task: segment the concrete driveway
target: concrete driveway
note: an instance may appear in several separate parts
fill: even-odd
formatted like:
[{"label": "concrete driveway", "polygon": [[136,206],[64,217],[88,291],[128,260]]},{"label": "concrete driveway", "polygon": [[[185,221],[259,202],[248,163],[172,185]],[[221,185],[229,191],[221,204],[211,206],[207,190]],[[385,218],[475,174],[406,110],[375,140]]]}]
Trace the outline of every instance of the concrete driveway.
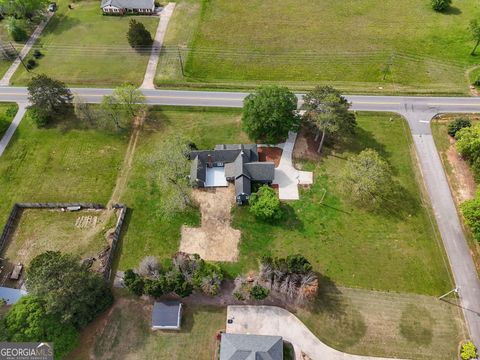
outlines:
[{"label": "concrete driveway", "polygon": [[[354,355],[341,352],[334,349],[321,342],[296,316],[282,308],[270,306],[228,306],[227,311],[227,316],[226,333],[252,334],[280,336],[286,341],[290,342],[294,347],[296,359],[301,360],[301,353],[302,351],[313,360],[385,360],[389,358],[374,357]],[[228,320],[232,320],[231,325]]]}]

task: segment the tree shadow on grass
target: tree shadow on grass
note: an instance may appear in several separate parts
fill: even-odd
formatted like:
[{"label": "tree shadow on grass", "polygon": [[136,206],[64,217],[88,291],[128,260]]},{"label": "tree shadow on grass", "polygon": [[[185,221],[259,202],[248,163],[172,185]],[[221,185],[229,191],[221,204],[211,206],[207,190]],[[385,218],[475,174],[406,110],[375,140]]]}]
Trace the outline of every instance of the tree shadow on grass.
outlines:
[{"label": "tree shadow on grass", "polygon": [[272,224],[287,230],[294,230],[303,231],[304,227],[303,221],[299,218],[294,207],[287,203],[282,203],[282,218],[278,221]]},{"label": "tree shadow on grass", "polygon": [[460,8],[453,6],[449,6],[446,10],[442,12],[445,15],[458,15],[462,14],[462,10]]},{"label": "tree shadow on grass", "polygon": [[435,319],[432,317],[427,308],[413,304],[408,304],[402,312],[400,323],[400,333],[405,339],[418,345],[430,345],[433,338],[433,331],[435,323]]},{"label": "tree shadow on grass", "polygon": [[78,19],[73,17],[68,16],[68,13],[60,16],[55,15],[50,19],[49,23],[43,32],[43,36],[53,33],[56,35],[58,35],[69,30],[70,30],[80,24],[82,22]]}]

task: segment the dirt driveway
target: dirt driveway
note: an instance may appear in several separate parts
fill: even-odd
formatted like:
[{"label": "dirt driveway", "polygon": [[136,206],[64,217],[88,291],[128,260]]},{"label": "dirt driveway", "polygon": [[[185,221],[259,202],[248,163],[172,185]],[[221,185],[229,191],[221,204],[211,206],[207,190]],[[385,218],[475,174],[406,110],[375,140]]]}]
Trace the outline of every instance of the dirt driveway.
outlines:
[{"label": "dirt driveway", "polygon": [[241,231],[231,228],[231,209],[235,202],[234,188],[232,185],[226,188],[204,189],[197,189],[193,191],[193,197],[200,206],[202,219],[201,222],[201,227],[191,227],[183,226],[181,232],[180,251],[199,254],[203,259],[213,261],[237,261],[239,252],[238,245],[240,239]]}]

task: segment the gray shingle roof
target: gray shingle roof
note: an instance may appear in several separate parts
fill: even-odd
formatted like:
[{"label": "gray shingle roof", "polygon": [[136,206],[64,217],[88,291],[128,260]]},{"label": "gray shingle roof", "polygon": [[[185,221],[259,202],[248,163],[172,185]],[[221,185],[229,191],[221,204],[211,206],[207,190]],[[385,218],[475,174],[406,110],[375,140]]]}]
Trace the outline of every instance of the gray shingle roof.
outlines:
[{"label": "gray shingle roof", "polygon": [[146,9],[150,9],[155,6],[154,5],[154,0],[102,0],[101,4],[101,8],[105,7],[106,6],[113,6],[119,8],[132,9],[137,8]]},{"label": "gray shingle roof", "polygon": [[181,308],[182,306],[180,302],[176,301],[167,301],[163,302],[155,302],[152,313],[152,328],[178,329],[180,328]]},{"label": "gray shingle roof", "polygon": [[220,355],[220,360],[283,360],[283,342],[280,336],[248,335],[223,333],[221,338]]},{"label": "gray shingle roof", "polygon": [[[236,193],[237,197],[242,194],[249,196],[251,193],[251,181],[270,182],[274,179],[274,162],[259,162],[257,148],[257,144],[221,144],[215,146],[215,150],[193,151],[189,154],[192,161],[190,177],[192,184],[202,187],[205,186],[206,176],[206,168],[211,161],[212,164],[221,163],[225,166],[225,177],[228,179],[235,179]],[[241,177],[240,184],[237,184],[239,178]]]}]

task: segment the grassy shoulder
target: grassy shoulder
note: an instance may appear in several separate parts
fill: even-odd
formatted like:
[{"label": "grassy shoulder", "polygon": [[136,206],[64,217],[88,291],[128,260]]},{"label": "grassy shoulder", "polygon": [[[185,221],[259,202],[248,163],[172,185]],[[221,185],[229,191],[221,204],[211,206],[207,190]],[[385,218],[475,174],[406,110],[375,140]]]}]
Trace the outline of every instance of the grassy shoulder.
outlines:
[{"label": "grassy shoulder", "polygon": [[[473,0],[458,2],[446,13],[438,13],[432,10],[429,3],[410,0],[399,3],[392,0],[378,2],[371,0],[361,2],[301,1],[286,0],[280,6],[273,0],[251,2],[247,5],[239,0],[222,0],[200,1],[179,1],[178,11],[171,20],[165,43],[167,52],[162,55],[166,67],[159,67],[156,84],[233,88],[251,88],[262,83],[281,82],[293,88],[305,88],[319,83],[332,85],[344,91],[378,93],[417,93],[464,94],[469,90],[464,75],[466,68],[475,64],[476,58],[469,55],[472,45],[467,23],[480,13]],[[177,46],[182,50],[185,77],[182,75]],[[322,14],[322,21],[318,21],[318,14]]]},{"label": "grassy shoulder", "polygon": [[0,103],[0,140],[10,125],[15,115],[18,110],[18,105],[15,103]]},{"label": "grassy shoulder", "polygon": [[[468,199],[473,198],[477,185],[468,163],[459,156],[451,137],[448,134],[448,123],[456,117],[455,114],[445,114],[439,119],[431,123],[432,134],[444,168],[463,228],[466,237],[478,271],[480,268],[480,244],[474,238],[468,226],[465,224],[459,208],[460,203]],[[480,118],[476,115],[467,115],[463,114],[460,116],[469,118],[474,122],[478,122]]]},{"label": "grassy shoulder", "polygon": [[[143,79],[150,53],[149,51],[138,52],[129,46],[126,35],[130,19],[135,19],[143,23],[150,32],[154,34],[160,19],[156,16],[128,16],[124,17],[108,16],[103,16],[98,1],[85,1],[74,3],[72,9],[68,8],[68,2],[61,1],[58,10],[45,29],[42,35],[32,50],[38,49],[45,55],[38,60],[38,66],[33,70],[37,73],[43,73],[56,79],[61,80],[72,86],[115,86],[128,82],[139,86]],[[21,66],[12,79],[12,85],[25,85],[32,76]]]},{"label": "grassy shoulder", "polygon": [[59,202],[77,201],[94,202],[106,204],[114,188],[118,170],[121,166],[128,139],[126,137],[91,129],[80,129],[76,127],[76,119],[70,114],[47,128],[38,129],[28,117],[23,120],[13,137],[9,145],[0,159],[0,188],[2,188],[2,200],[0,204],[0,223],[4,224],[14,202],[30,201]]}]

